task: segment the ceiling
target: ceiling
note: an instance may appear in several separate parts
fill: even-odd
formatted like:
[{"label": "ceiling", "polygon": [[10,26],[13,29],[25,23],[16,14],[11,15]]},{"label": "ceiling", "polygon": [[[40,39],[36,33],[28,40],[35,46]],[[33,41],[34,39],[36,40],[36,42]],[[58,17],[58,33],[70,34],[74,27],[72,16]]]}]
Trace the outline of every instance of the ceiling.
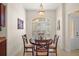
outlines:
[{"label": "ceiling", "polygon": [[[25,9],[30,10],[39,10],[40,8],[40,4],[42,3],[23,3]],[[57,8],[60,4],[61,3],[43,3],[43,6],[45,10],[53,10]]]}]

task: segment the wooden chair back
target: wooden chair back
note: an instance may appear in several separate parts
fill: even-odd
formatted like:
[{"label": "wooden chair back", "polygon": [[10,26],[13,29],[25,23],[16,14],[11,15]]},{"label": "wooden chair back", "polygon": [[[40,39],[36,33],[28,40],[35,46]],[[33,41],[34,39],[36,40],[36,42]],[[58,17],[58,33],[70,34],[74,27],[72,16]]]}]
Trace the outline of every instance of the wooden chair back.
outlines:
[{"label": "wooden chair back", "polygon": [[[27,35],[26,34],[22,35],[22,36],[24,47],[24,51],[23,55],[25,55],[25,52],[29,51],[26,49],[32,49],[32,54],[34,57],[34,53],[33,50],[34,52],[34,47],[33,46],[28,44]],[[27,44],[27,45],[26,46],[26,44]]]},{"label": "wooden chair back", "polygon": [[57,36],[55,33],[54,38],[53,42],[54,40],[54,44]]},{"label": "wooden chair back", "polygon": [[36,48],[36,55],[38,55],[38,51],[43,52],[47,52],[46,56],[50,55],[49,54],[49,44],[50,40],[35,40],[36,45],[37,43]]},{"label": "wooden chair back", "polygon": [[57,36],[55,40],[55,46],[57,50],[57,47],[59,36]]},{"label": "wooden chair back", "polygon": [[24,46],[25,48],[25,44],[28,44],[28,42],[26,34],[22,35],[22,37]]},{"label": "wooden chair back", "polygon": [[57,55],[57,47],[59,36],[58,35],[54,35],[54,40],[52,40],[53,44],[49,46],[49,49],[53,49],[51,52],[51,50],[48,52],[52,53],[56,53],[56,57]]}]

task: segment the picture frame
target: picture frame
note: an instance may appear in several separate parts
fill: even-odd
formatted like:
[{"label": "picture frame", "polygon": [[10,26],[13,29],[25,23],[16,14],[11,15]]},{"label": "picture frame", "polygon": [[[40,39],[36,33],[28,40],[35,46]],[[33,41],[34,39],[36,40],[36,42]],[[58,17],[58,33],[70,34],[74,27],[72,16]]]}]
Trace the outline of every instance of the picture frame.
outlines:
[{"label": "picture frame", "polygon": [[18,18],[17,20],[18,22],[17,26],[18,24],[17,28],[19,29],[23,29],[24,27],[24,21],[22,19]]},{"label": "picture frame", "polygon": [[6,18],[5,20],[6,12],[6,6],[5,5],[1,3],[0,6],[0,26],[2,27],[6,27]]}]

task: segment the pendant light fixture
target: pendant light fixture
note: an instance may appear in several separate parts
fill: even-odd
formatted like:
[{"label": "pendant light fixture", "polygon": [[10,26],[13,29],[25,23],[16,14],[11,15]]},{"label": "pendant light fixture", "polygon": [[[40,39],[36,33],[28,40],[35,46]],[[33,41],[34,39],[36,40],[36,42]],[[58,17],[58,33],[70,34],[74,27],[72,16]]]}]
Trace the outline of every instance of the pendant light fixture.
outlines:
[{"label": "pendant light fixture", "polygon": [[40,5],[40,9],[39,9],[37,17],[32,20],[34,20],[38,21],[39,20],[45,19],[45,11],[43,7],[43,6],[42,2]]}]

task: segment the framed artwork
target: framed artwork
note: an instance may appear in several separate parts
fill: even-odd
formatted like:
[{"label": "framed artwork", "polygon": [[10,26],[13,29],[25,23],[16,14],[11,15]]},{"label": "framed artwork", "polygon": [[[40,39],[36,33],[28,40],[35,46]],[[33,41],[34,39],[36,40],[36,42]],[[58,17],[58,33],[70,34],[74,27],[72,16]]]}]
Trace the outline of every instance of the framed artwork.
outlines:
[{"label": "framed artwork", "polygon": [[6,23],[5,25],[5,20],[7,19],[5,19],[6,7],[4,4],[0,3],[0,26],[5,27]]},{"label": "framed artwork", "polygon": [[23,29],[24,27],[23,28],[24,24],[24,23],[22,19],[18,18],[17,21],[18,25],[17,23],[18,27],[18,29]]},{"label": "framed artwork", "polygon": [[57,29],[58,30],[60,30],[60,20],[58,20]]}]

